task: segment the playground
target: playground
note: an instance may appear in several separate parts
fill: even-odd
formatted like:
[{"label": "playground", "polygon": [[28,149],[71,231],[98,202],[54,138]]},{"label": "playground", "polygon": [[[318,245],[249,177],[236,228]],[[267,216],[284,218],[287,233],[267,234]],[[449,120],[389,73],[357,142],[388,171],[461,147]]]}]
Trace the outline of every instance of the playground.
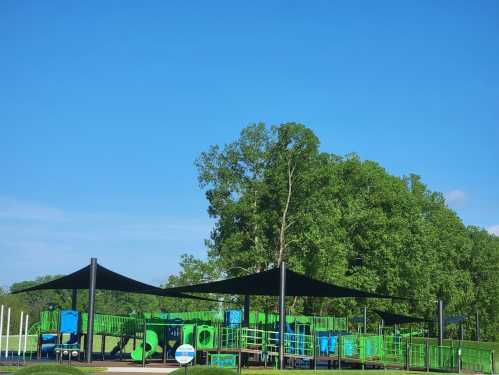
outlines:
[{"label": "playground", "polygon": [[[73,298],[71,307],[47,309],[34,318],[2,304],[0,314],[0,365],[20,365],[38,363],[59,363],[100,367],[157,368],[178,367],[175,357],[176,348],[184,344],[192,345],[196,352],[192,364],[255,373],[277,369],[312,370],[376,370],[399,369],[409,371],[474,372],[493,374],[496,370],[495,347],[476,341],[446,340],[444,336],[444,316],[443,305],[439,304],[437,320],[439,324],[438,337],[429,337],[428,322],[423,319],[376,310],[380,317],[375,331],[368,331],[367,308],[360,317],[285,315],[284,296],[301,295],[397,299],[397,296],[383,296],[337,286],[306,278],[284,267],[240,278],[169,289],[156,288],[122,276],[99,265],[94,258],[90,265],[68,276],[21,291],[34,293],[44,289],[72,289],[75,297],[78,289],[89,289],[89,311],[79,311]],[[200,299],[188,293],[210,292],[246,295],[244,308],[208,311],[165,312],[150,312],[132,316],[101,314],[95,311],[95,289],[107,289]],[[250,295],[279,295],[279,313],[250,310]],[[11,322],[16,313],[19,317],[16,328]]]}]

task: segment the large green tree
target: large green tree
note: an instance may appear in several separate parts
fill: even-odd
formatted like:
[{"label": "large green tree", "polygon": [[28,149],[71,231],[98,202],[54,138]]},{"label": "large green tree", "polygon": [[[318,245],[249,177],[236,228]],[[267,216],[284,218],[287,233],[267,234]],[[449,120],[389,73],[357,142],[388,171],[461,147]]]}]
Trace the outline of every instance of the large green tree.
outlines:
[{"label": "large green tree", "polygon": [[319,151],[319,141],[312,131],[300,124],[287,123],[269,129],[263,124],[250,125],[242,131],[239,139],[223,147],[213,146],[197,160],[201,186],[206,189],[210,216],[217,220],[209,244],[209,260],[217,264],[224,275],[239,275],[249,271],[266,269],[285,260],[295,269],[313,277],[341,285],[406,297],[410,302],[394,304],[385,300],[358,301],[354,300],[294,299],[291,305],[295,312],[354,314],[365,304],[403,313],[411,313],[433,318],[435,314],[435,303],[438,298],[444,298],[447,314],[464,313],[471,316],[474,308],[480,310],[487,322],[483,327],[487,338],[497,338],[498,312],[497,303],[493,301],[499,289],[497,269],[499,264],[496,238],[482,230],[466,227],[456,213],[447,207],[442,194],[430,191],[417,175],[393,176],[375,162],[362,160],[354,154],[343,157]]}]

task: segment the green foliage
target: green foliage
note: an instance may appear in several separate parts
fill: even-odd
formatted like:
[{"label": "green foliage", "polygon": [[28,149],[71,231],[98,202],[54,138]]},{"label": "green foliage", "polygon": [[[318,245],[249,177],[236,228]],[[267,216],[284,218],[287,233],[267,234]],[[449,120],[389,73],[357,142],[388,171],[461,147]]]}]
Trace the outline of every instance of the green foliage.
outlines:
[{"label": "green foliage", "polygon": [[[215,266],[214,262],[209,261],[205,262],[196,258],[191,255],[183,254],[180,262],[181,272],[177,275],[170,275],[164,287],[171,287],[196,284],[217,279],[219,274]],[[201,311],[214,309],[218,306],[216,302],[205,301],[189,299],[169,298],[164,298],[163,309],[170,312],[187,311]],[[215,299],[217,296],[203,294],[199,296]]]},{"label": "green foliage", "polygon": [[[236,374],[236,370],[217,368],[212,368],[205,366],[188,366],[187,371],[188,375],[232,375]],[[185,375],[185,368],[180,368],[170,373],[173,375]]]},{"label": "green foliage", "polygon": [[[209,243],[209,261],[215,263],[226,276],[238,276],[247,272],[263,270],[277,265],[285,258],[293,269],[319,279],[341,285],[380,293],[407,297],[411,303],[393,303],[387,300],[358,301],[349,299],[333,300],[310,298],[294,298],[290,304],[292,313],[358,315],[360,307],[366,305],[401,313],[408,313],[430,318],[435,318],[435,303],[438,298],[444,298],[447,314],[464,314],[471,317],[477,308],[482,316],[482,338],[499,339],[499,307],[499,250],[496,237],[476,228],[467,228],[456,214],[447,207],[442,194],[430,191],[416,175],[400,177],[392,176],[376,162],[362,160],[354,154],[343,157],[318,151],[319,142],[312,131],[299,124],[289,123],[269,129],[263,124],[251,125],[242,131],[239,139],[223,147],[213,146],[197,160],[200,184],[205,189],[209,205],[208,212],[216,221]],[[258,298],[255,307],[274,308],[270,301]],[[472,321],[468,320],[466,334],[471,337]],[[457,336],[457,327],[449,326],[448,333]]]},{"label": "green foliage", "polygon": [[66,365],[48,364],[39,364],[41,365],[26,366],[15,372],[16,375],[59,375],[57,374],[64,375],[84,375],[84,372],[74,367],[70,367]]}]

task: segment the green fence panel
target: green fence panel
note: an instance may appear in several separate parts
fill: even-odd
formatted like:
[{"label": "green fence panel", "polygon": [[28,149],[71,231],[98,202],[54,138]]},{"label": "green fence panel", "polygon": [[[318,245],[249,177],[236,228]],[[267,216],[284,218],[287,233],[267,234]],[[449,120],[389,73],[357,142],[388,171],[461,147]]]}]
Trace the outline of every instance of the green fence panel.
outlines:
[{"label": "green fence panel", "polygon": [[410,354],[409,359],[410,367],[421,368],[425,368],[425,345],[423,344],[411,344],[410,347]]},{"label": "green fence panel", "polygon": [[466,347],[461,349],[461,363],[462,369],[471,371],[492,374],[492,351],[488,350],[481,349],[467,348]]},{"label": "green fence panel", "polygon": [[450,371],[456,371],[458,367],[457,360],[457,349],[452,347],[440,346],[429,345],[429,365],[431,369],[445,370]]},{"label": "green fence panel", "polygon": [[382,360],[383,364],[390,364],[404,366],[406,363],[406,348],[407,350],[406,342],[399,336],[385,336],[383,341]]},{"label": "green fence panel", "polygon": [[221,348],[224,349],[238,349],[241,347],[240,340],[240,328],[221,327]]},{"label": "green fence panel", "polygon": [[361,359],[361,351],[363,351],[363,347],[361,347],[361,343],[362,344],[357,335],[347,335],[343,336],[340,336],[341,344],[340,343],[341,349],[341,357],[348,358]]},{"label": "green fence panel", "polygon": [[359,338],[360,342],[361,355],[360,356],[362,362],[370,361],[371,362],[381,361],[383,354],[383,336],[372,335],[374,336],[362,336]]}]

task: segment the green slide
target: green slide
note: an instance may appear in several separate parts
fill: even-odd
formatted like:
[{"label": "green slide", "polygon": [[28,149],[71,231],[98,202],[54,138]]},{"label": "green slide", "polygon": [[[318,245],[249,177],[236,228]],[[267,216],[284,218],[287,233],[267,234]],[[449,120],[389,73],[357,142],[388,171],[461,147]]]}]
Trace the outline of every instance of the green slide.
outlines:
[{"label": "green slide", "polygon": [[[145,349],[145,357],[146,359],[152,356],[156,351],[158,344],[158,337],[157,333],[151,330],[146,330]],[[144,343],[141,343],[131,354],[132,360],[137,361],[142,361],[142,357],[143,353]]]}]

